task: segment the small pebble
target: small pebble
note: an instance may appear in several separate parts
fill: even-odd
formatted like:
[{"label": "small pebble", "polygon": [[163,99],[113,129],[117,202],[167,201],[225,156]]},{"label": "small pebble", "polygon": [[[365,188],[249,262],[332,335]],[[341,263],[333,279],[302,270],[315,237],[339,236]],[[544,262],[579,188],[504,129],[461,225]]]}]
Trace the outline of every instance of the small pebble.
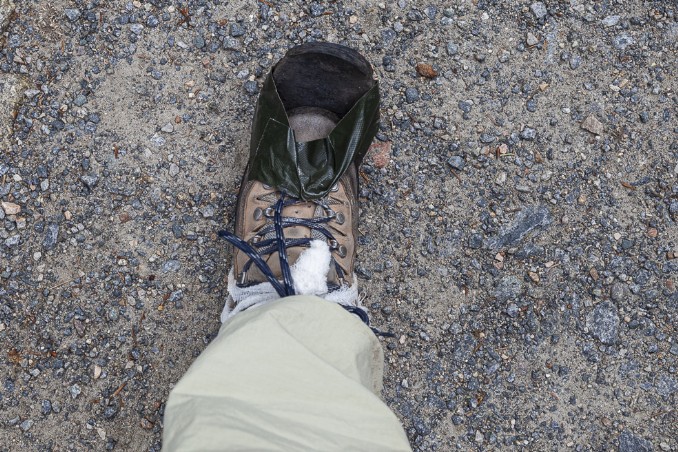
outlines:
[{"label": "small pebble", "polygon": [[81,15],[81,13],[79,9],[73,8],[68,8],[64,9],[64,12],[69,21],[72,22],[76,21]]},{"label": "small pebble", "polygon": [[52,405],[50,400],[42,400],[41,405],[41,414],[45,416],[49,415],[52,411]]},{"label": "small pebble", "polygon": [[614,47],[619,50],[625,50],[629,46],[635,44],[635,39],[626,33],[623,33],[614,38],[613,43]]},{"label": "small pebble", "polygon": [[100,178],[97,175],[93,174],[88,174],[80,177],[81,182],[90,190],[96,187]]},{"label": "small pebble", "polygon": [[85,105],[87,102],[87,98],[86,96],[82,94],[78,94],[73,101],[74,105],[79,106],[79,107]]},{"label": "small pebble", "polygon": [[603,124],[593,115],[589,115],[581,124],[581,128],[597,135],[601,135],[603,132]]},{"label": "small pebble", "polygon": [[49,223],[43,240],[43,248],[46,250],[50,250],[54,248],[57,242],[59,234],[59,225],[56,223]]},{"label": "small pebble", "polygon": [[459,171],[463,171],[464,168],[466,164],[464,159],[460,156],[452,156],[447,162],[452,168]]},{"label": "small pebble", "polygon": [[536,46],[539,42],[539,40],[533,33],[529,32],[527,33],[526,44],[531,47]]},{"label": "small pebble", "polygon": [[413,103],[419,100],[420,96],[419,97],[419,92],[416,88],[412,87],[410,87],[406,89],[405,94],[406,101],[409,103]]},{"label": "small pebble", "polygon": [[532,128],[528,127],[526,127],[521,131],[520,136],[520,138],[524,140],[531,141],[535,139],[536,137],[536,130]]},{"label": "small pebble", "polygon": [[449,41],[446,46],[446,50],[448,55],[450,56],[454,56],[458,54],[459,49],[458,45],[451,41]]},{"label": "small pebble", "polygon": [[174,163],[172,163],[170,164],[169,173],[170,177],[174,177],[178,175],[180,171],[180,170],[179,166]]},{"label": "small pebble", "polygon": [[537,19],[541,19],[545,18],[548,13],[546,6],[541,2],[535,2],[530,5],[530,8],[532,12],[537,18]]},{"label": "small pebble", "polygon": [[243,86],[248,95],[255,95],[257,94],[259,90],[258,85],[256,81],[246,81]]},{"label": "small pebble", "polygon": [[603,26],[608,27],[616,26],[620,19],[620,15],[611,15],[606,17],[601,21],[603,25]]},{"label": "small pebble", "polygon": [[242,36],[246,33],[245,29],[241,24],[237,23],[232,23],[229,30],[230,32],[230,36],[233,37],[238,37]]},{"label": "small pebble", "polygon": [[82,392],[80,386],[77,384],[73,384],[69,389],[70,394],[73,399],[77,398],[81,393]]}]

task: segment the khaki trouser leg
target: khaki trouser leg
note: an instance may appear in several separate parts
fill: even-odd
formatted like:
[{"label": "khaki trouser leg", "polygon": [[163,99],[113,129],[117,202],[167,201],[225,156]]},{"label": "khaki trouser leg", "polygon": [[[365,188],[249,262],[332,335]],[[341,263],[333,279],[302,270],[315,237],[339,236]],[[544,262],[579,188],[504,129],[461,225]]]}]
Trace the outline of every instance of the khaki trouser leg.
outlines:
[{"label": "khaki trouser leg", "polygon": [[172,391],[166,406],[163,441],[164,449],[184,451],[237,450],[391,451],[410,450],[406,436],[397,418],[379,397],[382,384],[383,352],[379,341],[360,320],[337,305],[311,296],[297,296],[286,298],[239,314],[223,326],[219,334],[197,359]]}]

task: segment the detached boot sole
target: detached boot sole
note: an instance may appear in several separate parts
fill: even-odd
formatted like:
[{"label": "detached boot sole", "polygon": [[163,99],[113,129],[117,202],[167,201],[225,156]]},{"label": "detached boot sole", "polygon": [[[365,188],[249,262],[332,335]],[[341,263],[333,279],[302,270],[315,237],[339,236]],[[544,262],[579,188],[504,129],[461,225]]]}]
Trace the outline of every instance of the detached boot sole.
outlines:
[{"label": "detached boot sole", "polygon": [[327,43],[310,43],[295,47],[289,51],[273,70],[273,77],[281,100],[288,114],[299,108],[318,108],[332,113],[339,119],[345,116],[364,94],[375,85],[372,68],[366,59],[355,50],[337,44]]},{"label": "detached boot sole", "polygon": [[379,92],[370,63],[355,50],[333,43],[308,43],[293,48],[276,64],[264,83],[253,121],[247,180],[255,180],[279,188],[290,195],[303,200],[317,199],[326,195],[348,169],[359,165],[377,131],[379,116]]}]

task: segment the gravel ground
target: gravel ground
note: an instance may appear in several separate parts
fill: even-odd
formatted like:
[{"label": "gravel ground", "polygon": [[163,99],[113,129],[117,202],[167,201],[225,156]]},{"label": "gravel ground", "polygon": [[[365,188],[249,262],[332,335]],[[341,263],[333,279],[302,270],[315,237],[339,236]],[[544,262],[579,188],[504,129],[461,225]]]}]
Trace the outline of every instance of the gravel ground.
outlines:
[{"label": "gravel ground", "polygon": [[362,168],[359,274],[374,324],[397,335],[385,341],[387,368],[384,397],[402,421],[415,450],[678,450],[677,404],[678,134],[676,80],[678,10],[674,1],[459,1],[453,6],[409,0],[390,2],[167,1],[31,0],[0,1],[0,307],[0,450],[160,450],[164,402],[173,384],[216,334],[231,254],[215,231],[232,224],[237,188],[247,155],[249,126],[258,90],[268,69],[291,45],[319,39],[358,47],[374,65],[383,89],[382,124],[373,155]]}]

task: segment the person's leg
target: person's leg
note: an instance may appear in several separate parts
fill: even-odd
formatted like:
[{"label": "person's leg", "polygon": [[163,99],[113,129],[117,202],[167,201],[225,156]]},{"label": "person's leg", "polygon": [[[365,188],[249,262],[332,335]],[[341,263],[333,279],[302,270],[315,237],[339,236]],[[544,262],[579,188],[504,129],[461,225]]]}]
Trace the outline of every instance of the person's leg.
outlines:
[{"label": "person's leg", "polygon": [[229,298],[222,313],[223,329],[170,394],[165,413],[164,447],[168,450],[367,450],[409,450],[408,440],[396,417],[378,397],[382,384],[383,350],[370,328],[367,310],[360,304],[355,267],[358,229],[358,167],[379,127],[379,90],[370,63],[354,49],[331,43],[307,43],[290,49],[265,78],[253,119],[250,157],[239,191],[233,232],[219,230],[219,235],[235,246],[228,283]]},{"label": "person's leg", "polygon": [[165,409],[164,449],[169,451],[250,450],[313,450],[322,451],[345,450],[384,451],[411,450],[407,438],[398,420],[380,398],[383,367],[383,352],[379,341],[368,327],[337,304],[311,296],[295,296],[286,298],[240,313],[224,325],[218,336],[199,357],[171,393]]}]

